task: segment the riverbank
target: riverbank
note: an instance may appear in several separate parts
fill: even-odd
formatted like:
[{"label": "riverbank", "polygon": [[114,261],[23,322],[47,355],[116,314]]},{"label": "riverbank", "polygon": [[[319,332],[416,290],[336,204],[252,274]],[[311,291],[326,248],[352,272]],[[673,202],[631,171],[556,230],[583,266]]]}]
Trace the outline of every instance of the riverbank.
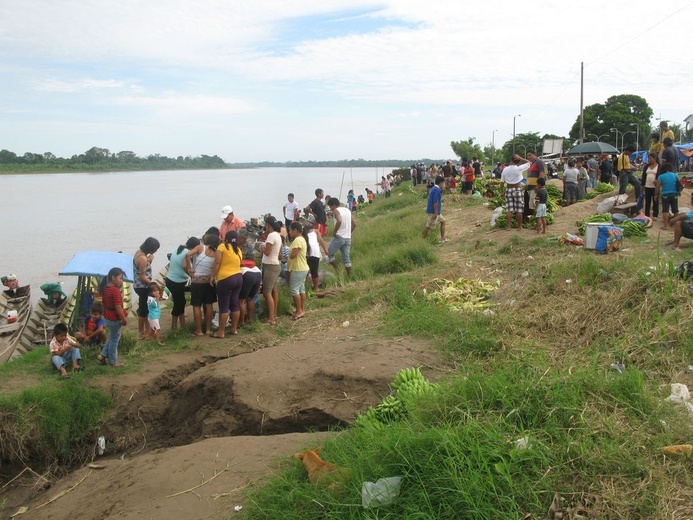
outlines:
[{"label": "riverbank", "polygon": [[[456,195],[443,199],[449,242],[437,246],[434,235],[420,239],[425,216],[422,194],[403,186],[364,211],[354,235],[354,280],[333,279],[334,297],[308,299],[307,318],[294,322],[282,315],[278,329],[254,326],[223,342],[169,334],[164,349],[133,341],[122,354],[128,367],[120,374],[91,362],[87,371],[70,381],[108,392],[114,405],[92,436],[106,435],[108,456],[94,459],[105,469],[80,468],[36,493],[37,477],[16,480],[0,498],[6,500],[2,515],[27,505],[35,518],[97,518],[105,516],[168,518],[183,510],[185,518],[216,518],[234,515],[233,506],[243,505],[239,518],[360,518],[362,482],[397,475],[405,477],[399,499],[386,511],[394,517],[477,518],[545,517],[558,493],[558,512],[616,518],[691,518],[693,498],[687,461],[663,458],[661,447],[689,442],[690,420],[683,407],[665,403],[671,382],[693,385],[693,340],[688,285],[671,275],[687,254],[667,252],[661,246],[672,234],[651,229],[646,239],[627,239],[621,252],[602,256],[551,239],[576,230],[575,221],[593,213],[597,201],[586,201],[557,211],[547,239],[526,231],[502,231],[489,228],[490,211],[480,201]],[[347,425],[355,413],[382,402],[398,369],[420,365],[427,379],[441,384],[436,393],[411,405],[407,419],[393,421],[381,432],[347,428],[341,433],[302,434],[305,429]],[[488,312],[459,312],[428,300],[436,278],[481,280],[494,286]],[[340,497],[310,487],[303,468],[290,454],[323,443],[322,458],[352,470]],[[0,389],[4,396],[41,385],[60,389],[44,358],[8,374],[0,369]],[[527,436],[528,450],[517,450],[514,442]],[[99,489],[108,490],[101,501],[92,500]],[[612,363],[626,366],[622,372],[611,368]],[[55,502],[36,508],[64,492]]]}]

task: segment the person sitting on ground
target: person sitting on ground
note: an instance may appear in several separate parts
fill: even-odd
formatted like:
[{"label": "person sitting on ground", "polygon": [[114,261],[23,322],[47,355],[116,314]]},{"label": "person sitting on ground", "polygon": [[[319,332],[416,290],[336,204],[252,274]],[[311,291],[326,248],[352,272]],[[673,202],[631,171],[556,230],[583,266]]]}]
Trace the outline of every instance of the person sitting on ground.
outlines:
[{"label": "person sitting on ground", "polygon": [[91,306],[89,316],[85,317],[84,327],[82,331],[76,333],[76,339],[77,341],[86,345],[98,345],[104,343],[107,339],[107,335],[105,331],[105,321],[103,317],[103,305],[99,302],[94,302]]},{"label": "person sitting on ground", "polygon": [[71,362],[72,371],[74,372],[83,370],[79,363],[81,357],[78,343],[68,335],[68,328],[66,324],[62,323],[57,323],[54,328],[54,336],[49,346],[53,364],[60,373],[62,379],[70,379],[64,365]]},{"label": "person sitting on ground", "polygon": [[[670,247],[677,252],[681,252],[679,245],[681,237],[684,237],[689,239],[693,239],[693,211],[679,214],[673,217],[670,222],[674,229],[674,239]],[[693,206],[693,193],[691,196],[691,206]]]}]

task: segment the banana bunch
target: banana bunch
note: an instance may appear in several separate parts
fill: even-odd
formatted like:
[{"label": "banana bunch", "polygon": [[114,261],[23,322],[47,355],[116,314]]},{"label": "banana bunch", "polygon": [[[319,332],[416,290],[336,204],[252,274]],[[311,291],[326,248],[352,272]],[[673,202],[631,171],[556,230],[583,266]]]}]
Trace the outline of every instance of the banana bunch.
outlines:
[{"label": "banana bunch", "polygon": [[371,429],[378,431],[383,431],[387,426],[379,420],[377,416],[377,412],[375,408],[369,407],[365,412],[356,414],[356,419],[353,425],[358,428]]},{"label": "banana bunch", "polygon": [[437,387],[426,379],[421,380],[415,379],[407,382],[398,389],[397,394],[400,399],[404,404],[405,408],[407,404],[432,394]]},{"label": "banana bunch", "polygon": [[624,231],[624,237],[628,238],[631,237],[642,237],[647,236],[647,232],[645,226],[642,222],[636,222],[629,220],[619,225]]},{"label": "banana bunch", "polygon": [[561,209],[561,206],[557,202],[561,199],[548,198],[547,203],[547,211],[548,213],[552,213],[557,211]]},{"label": "banana bunch", "polygon": [[379,421],[386,424],[393,421],[398,421],[406,414],[406,410],[402,402],[398,398],[393,395],[390,395],[383,400],[375,409],[376,415]]},{"label": "banana bunch", "polygon": [[393,390],[398,390],[402,386],[408,383],[408,382],[417,380],[422,381],[426,381],[424,377],[419,368],[406,368],[399,371],[396,375],[394,380],[390,385]]},{"label": "banana bunch", "polygon": [[610,213],[600,213],[602,214],[593,215],[586,217],[581,220],[576,222],[577,227],[578,225],[580,235],[585,235],[586,223],[598,222],[611,223],[612,221],[612,217]]}]

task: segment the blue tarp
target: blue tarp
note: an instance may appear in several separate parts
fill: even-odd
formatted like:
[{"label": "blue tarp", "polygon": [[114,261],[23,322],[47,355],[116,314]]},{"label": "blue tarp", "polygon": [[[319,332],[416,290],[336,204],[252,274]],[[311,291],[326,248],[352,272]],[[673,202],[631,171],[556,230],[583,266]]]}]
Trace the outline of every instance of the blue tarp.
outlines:
[{"label": "blue tarp", "polygon": [[[634,162],[639,157],[641,157],[643,163],[647,162],[649,154],[645,149],[640,151],[634,152],[630,155],[630,161]],[[689,149],[693,148],[693,142],[689,143],[683,144],[678,144],[672,145],[679,150],[685,149]],[[679,161],[683,162],[688,158],[679,151],[678,155]]]},{"label": "blue tarp", "polygon": [[106,276],[110,270],[115,267],[121,268],[125,273],[124,280],[131,282],[134,280],[133,271],[133,256],[122,253],[98,251],[82,251],[75,254],[68,264],[60,271],[59,275],[70,276]]}]

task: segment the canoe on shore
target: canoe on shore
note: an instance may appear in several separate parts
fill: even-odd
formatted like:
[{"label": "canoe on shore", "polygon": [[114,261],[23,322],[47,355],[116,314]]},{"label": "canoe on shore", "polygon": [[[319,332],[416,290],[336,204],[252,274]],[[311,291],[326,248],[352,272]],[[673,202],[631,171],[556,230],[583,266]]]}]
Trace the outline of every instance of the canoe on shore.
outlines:
[{"label": "canoe on shore", "polygon": [[48,345],[53,335],[53,328],[59,322],[61,313],[67,302],[66,297],[51,304],[46,298],[40,298],[33,310],[26,326],[12,357],[15,358],[33,350]]},{"label": "canoe on shore", "polygon": [[22,286],[14,290],[5,290],[0,295],[0,364],[7,362],[13,355],[29,319],[31,312],[30,286]]},{"label": "canoe on shore", "polygon": [[[82,328],[84,322],[84,318],[89,314],[91,306],[94,300],[94,295],[97,294],[100,277],[94,276],[81,277],[77,287],[72,294],[68,296],[67,300],[61,309],[59,321],[68,325],[71,333],[74,333]],[[123,282],[122,290],[123,298],[123,306],[126,316],[131,308],[132,292],[132,284],[128,282]]]}]

